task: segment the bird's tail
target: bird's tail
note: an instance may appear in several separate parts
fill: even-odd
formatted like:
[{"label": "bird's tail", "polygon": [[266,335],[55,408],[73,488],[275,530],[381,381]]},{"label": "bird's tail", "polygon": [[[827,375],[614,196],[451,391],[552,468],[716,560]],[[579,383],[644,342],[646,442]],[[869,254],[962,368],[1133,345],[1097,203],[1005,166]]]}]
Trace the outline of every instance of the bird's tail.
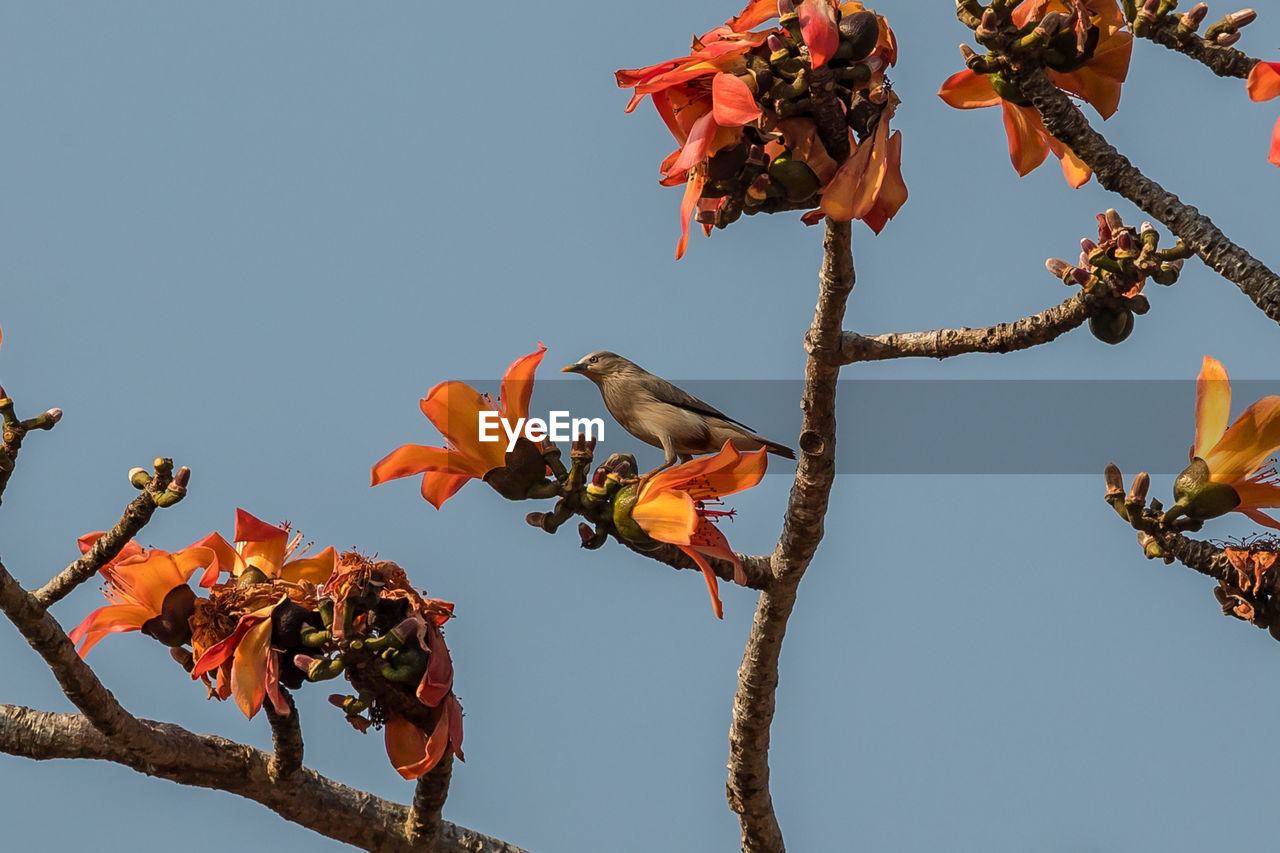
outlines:
[{"label": "bird's tail", "polygon": [[796,459],[795,453],[791,448],[776,442],[761,438],[761,440],[768,452],[792,460]]}]

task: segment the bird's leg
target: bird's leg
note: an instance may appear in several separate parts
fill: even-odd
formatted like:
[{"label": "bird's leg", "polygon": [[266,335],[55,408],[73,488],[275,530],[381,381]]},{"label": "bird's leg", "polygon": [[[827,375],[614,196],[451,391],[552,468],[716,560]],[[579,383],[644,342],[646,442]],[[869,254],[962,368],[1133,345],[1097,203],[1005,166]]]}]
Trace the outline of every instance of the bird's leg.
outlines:
[{"label": "bird's leg", "polygon": [[639,480],[644,481],[664,470],[676,464],[678,456],[675,448],[673,436],[668,435],[663,435],[660,439],[665,456],[663,464],[642,476]]}]

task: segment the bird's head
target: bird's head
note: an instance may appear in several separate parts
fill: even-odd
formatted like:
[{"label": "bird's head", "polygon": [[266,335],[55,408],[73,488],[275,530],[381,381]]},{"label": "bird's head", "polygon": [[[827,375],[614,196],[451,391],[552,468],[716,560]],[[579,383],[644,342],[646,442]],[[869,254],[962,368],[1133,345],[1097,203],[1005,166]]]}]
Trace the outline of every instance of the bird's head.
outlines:
[{"label": "bird's head", "polygon": [[611,351],[597,351],[584,356],[577,362],[562,368],[561,372],[580,374],[598,383],[605,379],[628,375],[639,370],[635,364]]}]

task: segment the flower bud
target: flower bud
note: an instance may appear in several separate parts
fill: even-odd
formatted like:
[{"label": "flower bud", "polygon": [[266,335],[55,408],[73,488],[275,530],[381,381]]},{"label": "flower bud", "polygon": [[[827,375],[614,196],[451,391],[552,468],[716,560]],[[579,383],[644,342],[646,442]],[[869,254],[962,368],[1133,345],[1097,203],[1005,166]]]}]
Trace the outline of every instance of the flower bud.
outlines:
[{"label": "flower bud", "polygon": [[1134,314],[1125,308],[1119,311],[1104,309],[1098,313],[1091,316],[1088,324],[1091,333],[1099,340],[1112,345],[1122,343],[1131,333],[1134,326]]}]

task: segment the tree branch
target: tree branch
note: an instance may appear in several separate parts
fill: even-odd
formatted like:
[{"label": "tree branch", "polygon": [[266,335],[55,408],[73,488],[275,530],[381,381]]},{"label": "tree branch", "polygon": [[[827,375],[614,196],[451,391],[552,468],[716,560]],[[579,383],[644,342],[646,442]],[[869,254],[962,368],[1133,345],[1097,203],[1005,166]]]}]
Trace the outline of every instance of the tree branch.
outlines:
[{"label": "tree branch", "polygon": [[1042,68],[1028,64],[1011,64],[1010,74],[1023,93],[1033,101],[1050,133],[1066,145],[1091,168],[1104,188],[1119,194],[1162,223],[1193,250],[1212,269],[1235,284],[1269,317],[1280,323],[1280,276],[1229,239],[1212,221],[1144,175],[1097,132],[1068,97],[1050,82]]},{"label": "tree branch", "polygon": [[[649,547],[618,537],[618,541],[636,553],[679,570],[701,571],[695,561],[676,546],[662,543]],[[772,581],[772,555],[750,555],[737,553],[747,579],[746,587],[763,591]],[[734,575],[733,566],[730,562],[714,558],[707,558],[708,562],[719,579],[733,583]]]},{"label": "tree branch", "polygon": [[761,594],[739,672],[730,733],[730,751],[727,796],[731,808],[739,815],[744,853],[778,853],[786,849],[770,795],[768,753],[778,679],[778,662],[788,620],[794,605],[797,587],[823,535],[823,523],[835,474],[835,398],[839,366],[819,358],[814,352],[835,350],[839,344],[846,302],[854,284],[849,224],[827,220],[818,304],[805,344],[809,350],[801,405],[803,413],[799,464],[785,515],[782,533],[771,560],[774,582]]},{"label": "tree branch", "polygon": [[[119,521],[96,541],[87,553],[72,563],[32,594],[41,607],[47,608],[63,598],[79,585],[90,579],[104,566],[117,556],[122,548],[148,523],[160,505],[172,505],[184,496],[189,469],[180,469],[178,478],[174,477],[172,460],[158,457],[154,464],[154,472],[142,487],[140,494],[129,503]],[[134,469],[142,477],[148,477],[141,469]]]},{"label": "tree branch", "polygon": [[280,691],[288,705],[289,714],[285,715],[277,713],[269,700],[262,705],[272,730],[273,753],[268,766],[268,772],[273,782],[286,778],[302,767],[304,748],[299,717],[295,701],[292,696],[284,687],[279,687]]},{"label": "tree branch", "polygon": [[1094,311],[1096,303],[1088,294],[1078,293],[1056,306],[1013,322],[975,329],[965,327],[906,333],[894,333],[872,336],[846,331],[841,334],[835,356],[837,364],[914,357],[943,359],[966,353],[1006,353],[1047,343],[1085,323]]},{"label": "tree branch", "polygon": [[441,813],[448,795],[453,763],[453,754],[447,751],[442,759],[426,774],[418,779],[413,799],[405,825],[405,836],[423,849],[432,849],[440,835],[443,823]]},{"label": "tree branch", "polygon": [[1259,60],[1231,47],[1219,45],[1206,40],[1195,32],[1179,32],[1179,15],[1166,15],[1156,20],[1141,36],[1158,44],[1187,56],[1203,64],[1219,76],[1245,79]]},{"label": "tree branch", "polygon": [[[260,803],[284,818],[331,838],[368,850],[393,852],[429,849],[411,842],[403,833],[411,809],[335,782],[304,767],[288,779],[272,781],[269,770],[270,756],[251,747],[209,735],[198,735],[171,724],[140,720],[152,738],[170,745],[160,760],[146,760],[96,730],[86,716],[42,711],[0,703],[0,752],[36,760],[68,758],[107,760],[146,774],[191,786],[222,790]],[[435,853],[524,853],[520,848],[444,821]],[[192,745],[200,746],[195,755],[185,751]],[[205,761],[204,756],[218,756],[215,762]]]}]

